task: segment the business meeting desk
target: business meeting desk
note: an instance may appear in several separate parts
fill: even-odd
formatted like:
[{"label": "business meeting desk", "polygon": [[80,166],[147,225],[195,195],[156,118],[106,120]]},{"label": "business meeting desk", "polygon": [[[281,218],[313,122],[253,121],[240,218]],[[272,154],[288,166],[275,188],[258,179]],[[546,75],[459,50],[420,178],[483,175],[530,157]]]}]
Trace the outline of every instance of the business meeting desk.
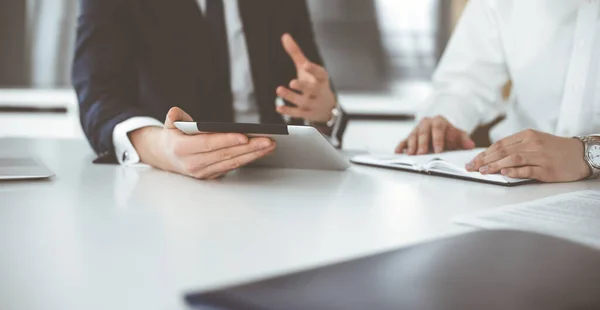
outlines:
[{"label": "business meeting desk", "polygon": [[200,181],[147,168],[128,168],[111,165],[93,165],[94,154],[84,140],[48,140],[0,139],[2,152],[35,154],[57,174],[50,180],[0,183],[0,309],[21,310],[46,309],[76,310],[187,309],[182,297],[185,292],[241,283],[374,254],[429,240],[466,232],[471,229],[452,224],[452,217],[466,213],[573,191],[598,188],[600,183],[595,181],[566,184],[536,185],[509,188],[422,175],[355,166],[345,172],[333,172],[263,169],[243,169],[217,181]]}]

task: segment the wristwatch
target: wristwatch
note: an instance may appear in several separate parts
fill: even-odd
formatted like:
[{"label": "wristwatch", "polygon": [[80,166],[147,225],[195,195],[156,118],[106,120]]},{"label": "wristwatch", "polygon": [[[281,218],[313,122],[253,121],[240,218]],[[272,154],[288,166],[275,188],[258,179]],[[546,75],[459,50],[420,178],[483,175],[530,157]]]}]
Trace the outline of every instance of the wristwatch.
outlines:
[{"label": "wristwatch", "polygon": [[592,172],[591,178],[596,178],[600,177],[600,136],[586,136],[582,137],[576,137],[582,141],[585,147],[584,156],[585,160],[590,167]]},{"label": "wristwatch", "polygon": [[326,124],[328,128],[333,128],[338,121],[339,119],[342,115],[342,111],[340,106],[338,102],[332,111],[332,116],[331,118]]}]

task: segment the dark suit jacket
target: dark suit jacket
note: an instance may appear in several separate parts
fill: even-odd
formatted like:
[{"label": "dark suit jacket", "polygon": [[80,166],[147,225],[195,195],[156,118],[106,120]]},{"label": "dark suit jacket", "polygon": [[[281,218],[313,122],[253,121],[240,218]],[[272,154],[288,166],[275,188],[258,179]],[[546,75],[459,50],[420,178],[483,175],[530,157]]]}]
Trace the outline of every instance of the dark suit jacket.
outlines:
[{"label": "dark suit jacket", "polygon": [[[211,91],[214,79],[211,49],[207,46],[208,36],[203,17],[196,0],[80,0],[81,7],[73,72],[73,83],[78,94],[82,127],[93,148],[97,153],[114,157],[112,133],[115,126],[126,119],[137,116],[148,116],[163,120],[170,107],[180,106],[197,121],[233,122],[233,108],[215,105]],[[295,67],[281,45],[281,36],[288,31],[293,35],[309,59],[318,64],[324,65],[315,42],[312,26],[305,0],[238,0],[247,42],[256,96],[262,123],[281,124],[284,120],[275,110],[276,86],[287,85],[296,75]]]}]

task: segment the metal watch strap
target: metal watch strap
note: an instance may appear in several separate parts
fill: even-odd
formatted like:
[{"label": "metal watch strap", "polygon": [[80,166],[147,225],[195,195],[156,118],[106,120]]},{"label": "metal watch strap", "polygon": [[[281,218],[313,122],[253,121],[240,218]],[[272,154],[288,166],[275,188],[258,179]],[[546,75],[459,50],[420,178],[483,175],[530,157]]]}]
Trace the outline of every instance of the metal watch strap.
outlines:
[{"label": "metal watch strap", "polygon": [[339,103],[338,103],[332,111],[332,116],[331,118],[326,124],[328,128],[333,128],[341,116],[341,109]]}]

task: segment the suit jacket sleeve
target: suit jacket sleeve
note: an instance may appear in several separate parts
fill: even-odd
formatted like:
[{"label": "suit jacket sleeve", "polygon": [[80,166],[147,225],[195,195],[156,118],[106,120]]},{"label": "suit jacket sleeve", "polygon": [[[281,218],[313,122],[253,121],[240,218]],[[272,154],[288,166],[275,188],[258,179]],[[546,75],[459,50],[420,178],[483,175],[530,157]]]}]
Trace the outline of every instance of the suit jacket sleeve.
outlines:
[{"label": "suit jacket sleeve", "polygon": [[[292,1],[278,1],[286,5],[294,21],[293,24],[291,34],[302,49],[304,53],[311,61],[324,67],[326,66],[318,48],[311,19],[310,14],[306,0],[296,0]],[[339,147],[341,147],[343,140],[342,138],[348,123],[348,115],[342,111],[342,116],[339,121],[342,122],[335,133],[337,139],[340,143]],[[331,81],[331,85],[333,92],[337,95],[333,81]]]},{"label": "suit jacket sleeve", "polygon": [[127,1],[117,0],[80,0],[80,15],[78,24],[76,48],[72,76],[73,83],[78,96],[81,123],[84,131],[90,143],[95,151],[102,156],[114,158],[114,148],[112,140],[113,129],[118,124],[132,117],[139,116],[150,116],[137,106],[137,90],[135,60],[135,39],[132,33],[132,28],[128,23],[128,16]]}]

